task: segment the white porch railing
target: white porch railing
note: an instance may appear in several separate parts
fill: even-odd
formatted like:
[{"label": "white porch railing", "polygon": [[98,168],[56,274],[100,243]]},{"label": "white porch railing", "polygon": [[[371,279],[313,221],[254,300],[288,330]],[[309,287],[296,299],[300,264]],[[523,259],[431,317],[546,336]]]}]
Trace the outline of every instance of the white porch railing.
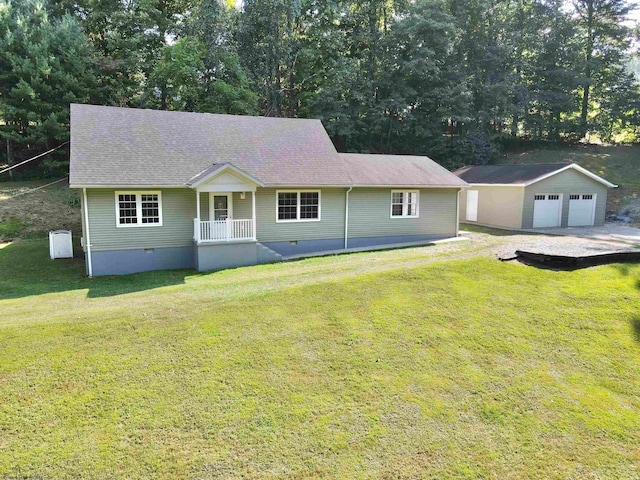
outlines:
[{"label": "white porch railing", "polygon": [[230,220],[206,221],[200,221],[196,218],[194,221],[194,239],[198,242],[220,242],[238,240],[254,240],[254,228],[252,219]]}]

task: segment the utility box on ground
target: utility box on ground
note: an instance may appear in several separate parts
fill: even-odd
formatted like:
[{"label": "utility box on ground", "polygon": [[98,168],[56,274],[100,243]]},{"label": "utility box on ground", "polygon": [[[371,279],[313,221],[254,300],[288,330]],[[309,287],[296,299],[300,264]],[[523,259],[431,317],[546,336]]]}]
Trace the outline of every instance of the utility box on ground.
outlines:
[{"label": "utility box on ground", "polygon": [[73,258],[72,231],[62,230],[58,230],[49,232],[50,250],[50,259],[65,258]]}]

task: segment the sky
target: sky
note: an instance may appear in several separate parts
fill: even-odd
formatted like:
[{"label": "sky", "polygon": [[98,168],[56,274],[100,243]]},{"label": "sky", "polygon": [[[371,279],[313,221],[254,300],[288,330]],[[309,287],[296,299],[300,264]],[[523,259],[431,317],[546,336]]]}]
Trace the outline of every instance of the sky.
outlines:
[{"label": "sky", "polygon": [[636,21],[640,21],[640,0],[635,0],[628,3],[635,5],[635,10],[630,13],[630,19]]}]

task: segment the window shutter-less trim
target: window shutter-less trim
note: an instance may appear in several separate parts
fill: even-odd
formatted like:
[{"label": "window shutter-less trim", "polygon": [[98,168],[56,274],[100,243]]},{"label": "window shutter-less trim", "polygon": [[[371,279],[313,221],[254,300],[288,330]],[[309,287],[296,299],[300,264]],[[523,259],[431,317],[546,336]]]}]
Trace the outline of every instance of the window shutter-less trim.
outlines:
[{"label": "window shutter-less trim", "polygon": [[115,191],[115,198],[116,220],[116,227],[120,228],[131,227],[162,226],[162,199],[160,191]]},{"label": "window shutter-less trim", "polygon": [[391,190],[391,205],[390,218],[419,218],[419,190]]},{"label": "window shutter-less trim", "polygon": [[321,217],[321,194],[320,190],[276,190],[276,223],[297,222],[305,222],[320,221]]}]

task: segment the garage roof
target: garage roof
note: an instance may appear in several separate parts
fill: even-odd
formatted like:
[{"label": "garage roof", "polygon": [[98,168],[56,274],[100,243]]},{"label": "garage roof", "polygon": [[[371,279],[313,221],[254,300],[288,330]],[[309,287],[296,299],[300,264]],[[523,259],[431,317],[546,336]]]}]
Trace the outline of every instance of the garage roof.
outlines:
[{"label": "garage roof", "polygon": [[480,165],[468,166],[458,169],[453,173],[470,184],[481,185],[502,185],[527,186],[572,168],[573,169],[611,188],[618,186],[576,164],[558,163],[551,164],[516,164],[494,165]]}]

